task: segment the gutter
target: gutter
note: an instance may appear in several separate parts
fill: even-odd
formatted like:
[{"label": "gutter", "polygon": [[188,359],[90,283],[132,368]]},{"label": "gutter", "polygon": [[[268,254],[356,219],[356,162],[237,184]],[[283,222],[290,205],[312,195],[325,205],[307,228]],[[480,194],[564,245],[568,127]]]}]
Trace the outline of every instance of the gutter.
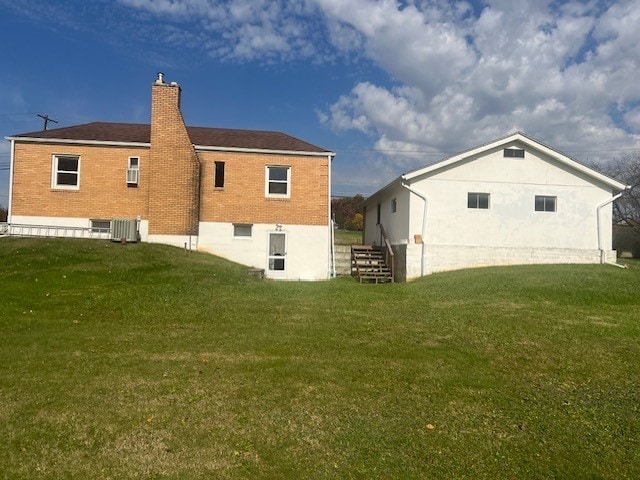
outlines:
[{"label": "gutter", "polygon": [[605,201],[598,205],[596,209],[597,225],[598,246],[600,261],[601,264],[605,264],[615,266],[621,268],[627,268],[626,266],[611,262],[607,261],[605,251],[602,246],[602,241],[601,212],[602,208],[609,204],[613,203],[616,200],[622,196],[624,192],[620,192],[620,193]]},{"label": "gutter", "polygon": [[405,178],[401,177],[401,186],[405,188],[410,192],[414,194],[423,200],[424,204],[423,213],[422,227],[421,260],[421,276],[425,276],[426,252],[426,238],[427,216],[427,211],[428,201],[426,196],[419,192],[411,188],[406,182]]}]

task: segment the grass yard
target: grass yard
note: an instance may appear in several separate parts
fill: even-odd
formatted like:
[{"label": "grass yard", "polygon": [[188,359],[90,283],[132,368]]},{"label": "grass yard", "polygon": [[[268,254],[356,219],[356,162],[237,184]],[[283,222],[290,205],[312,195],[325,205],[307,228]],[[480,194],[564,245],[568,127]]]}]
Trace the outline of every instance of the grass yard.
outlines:
[{"label": "grass yard", "polygon": [[340,245],[358,245],[362,244],[362,231],[352,231],[348,230],[336,229],[334,233],[335,244]]},{"label": "grass yard", "polygon": [[123,245],[89,240],[56,240],[0,238],[1,291],[0,336],[0,479],[68,478],[371,479],[640,479],[640,263],[629,260],[627,270],[606,266],[538,266],[476,269],[434,275],[409,284],[364,285],[347,278],[317,283],[277,283],[251,278],[244,268],[208,255],[148,244]]}]

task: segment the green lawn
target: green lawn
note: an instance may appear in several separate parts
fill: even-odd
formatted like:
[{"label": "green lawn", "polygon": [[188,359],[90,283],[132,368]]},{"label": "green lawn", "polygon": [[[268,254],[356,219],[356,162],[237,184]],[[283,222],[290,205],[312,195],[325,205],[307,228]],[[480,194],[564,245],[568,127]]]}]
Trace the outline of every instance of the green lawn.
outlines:
[{"label": "green lawn", "polygon": [[254,279],[241,267],[211,256],[150,244],[121,245],[92,240],[40,240],[0,238],[1,291],[0,334],[0,478],[59,478],[379,479],[605,479],[640,478],[640,263],[629,260],[627,270],[606,266],[537,266],[476,269],[435,275],[407,284],[365,285],[346,278],[317,283],[279,283]]},{"label": "green lawn", "polygon": [[335,243],[339,245],[355,245],[362,244],[362,231],[354,231],[338,229],[334,231],[334,235]]}]

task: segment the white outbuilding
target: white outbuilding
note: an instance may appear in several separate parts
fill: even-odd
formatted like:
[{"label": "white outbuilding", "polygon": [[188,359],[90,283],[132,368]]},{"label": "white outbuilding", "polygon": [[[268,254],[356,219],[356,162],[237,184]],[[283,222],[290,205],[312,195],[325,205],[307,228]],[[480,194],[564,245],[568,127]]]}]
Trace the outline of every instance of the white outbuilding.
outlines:
[{"label": "white outbuilding", "polygon": [[364,201],[364,243],[379,246],[390,245],[394,252],[396,280],[409,280],[434,272],[481,266],[556,263],[615,263],[616,255],[612,248],[612,202],[625,190],[626,185],[594,170],[521,132],[517,132],[402,175]]}]

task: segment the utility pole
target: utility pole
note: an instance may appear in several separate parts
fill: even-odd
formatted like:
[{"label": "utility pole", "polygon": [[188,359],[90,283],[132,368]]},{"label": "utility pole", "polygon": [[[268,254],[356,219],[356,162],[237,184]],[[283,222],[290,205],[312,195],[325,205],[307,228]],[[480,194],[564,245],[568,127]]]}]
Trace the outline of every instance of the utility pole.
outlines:
[{"label": "utility pole", "polygon": [[58,123],[58,121],[51,119],[46,113],[44,114],[37,114],[37,116],[43,118],[44,120],[44,128],[42,128],[46,131],[47,130],[48,122]]}]

